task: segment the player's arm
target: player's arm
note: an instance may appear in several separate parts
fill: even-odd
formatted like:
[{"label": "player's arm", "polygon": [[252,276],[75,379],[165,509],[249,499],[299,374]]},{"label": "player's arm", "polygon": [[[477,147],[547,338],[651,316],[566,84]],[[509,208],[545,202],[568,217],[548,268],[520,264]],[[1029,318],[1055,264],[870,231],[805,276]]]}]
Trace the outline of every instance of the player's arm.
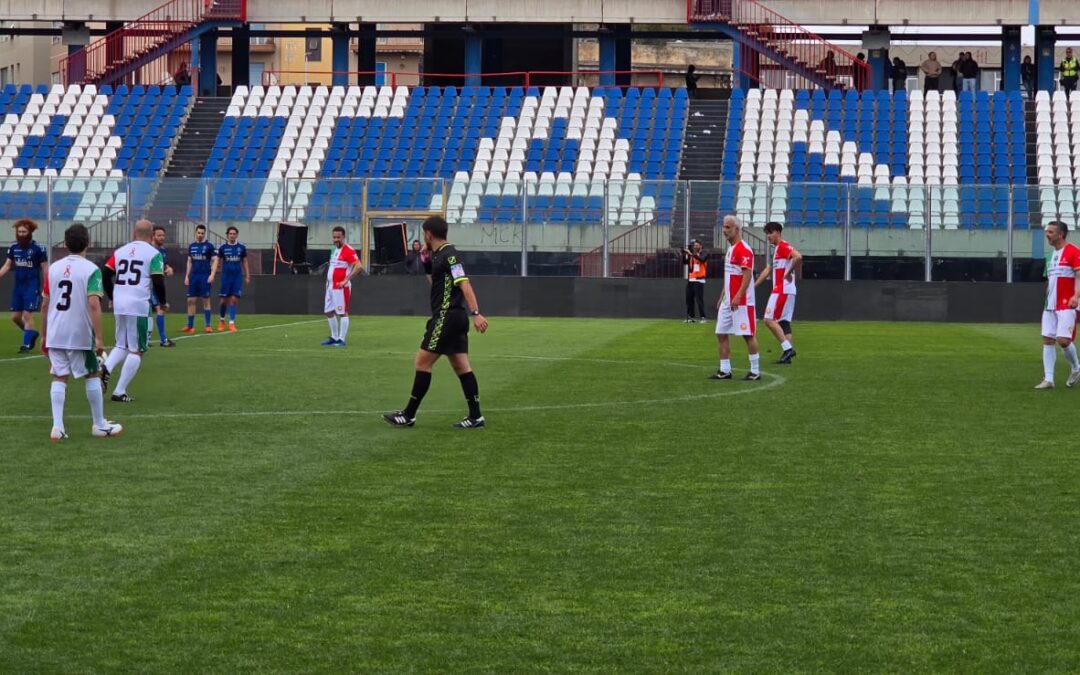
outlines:
[{"label": "player's arm", "polygon": [[47,346],[47,320],[49,309],[49,293],[48,276],[46,270],[45,281],[42,290],[42,295],[44,300],[41,304],[40,330],[41,348],[42,353],[48,355]]},{"label": "player's arm", "polygon": [[1074,285],[1075,288],[1074,295],[1070,298],[1068,306],[1072,309],[1077,309],[1080,305],[1080,266],[1074,269],[1076,281]]},{"label": "player's arm", "polygon": [[772,272],[772,268],[771,264],[766,266],[762,272],[757,278],[754,284],[755,287],[759,286],[767,280],[770,276]]},{"label": "player's arm", "polygon": [[488,322],[484,316],[479,312],[478,302],[475,294],[468,279],[464,278],[457,282],[462,291],[468,309],[473,319],[474,326],[481,333],[485,333],[488,327]]},{"label": "player's arm", "polygon": [[166,267],[164,263],[164,258],[159,254],[152,259],[150,269],[151,283],[155,296],[159,301],[161,306],[168,310],[168,305],[165,282]]},{"label": "player's arm", "polygon": [[12,266],[12,257],[9,251],[8,256],[3,265],[0,269],[0,279],[9,272]]},{"label": "player's arm", "polygon": [[98,354],[103,354],[104,348],[102,322],[102,307],[101,303],[102,287],[102,274],[97,270],[89,279],[87,288],[88,310],[95,337],[94,351]]},{"label": "player's arm", "polygon": [[730,303],[732,309],[735,309],[742,305],[749,289],[752,287],[753,281],[753,275],[752,268],[748,267],[743,267],[743,280],[740,288]]},{"label": "player's arm", "polygon": [[212,259],[211,264],[211,268],[210,273],[208,279],[208,283],[212,284],[216,274],[219,268],[221,257],[219,252],[211,252]]},{"label": "player's arm", "polygon": [[250,274],[250,269],[248,259],[245,253],[242,259],[242,263],[244,272],[244,278],[245,284],[249,284],[251,275]]},{"label": "player's arm", "polygon": [[343,288],[349,284],[353,278],[362,272],[363,268],[358,259],[356,262],[351,265],[344,279],[340,284],[340,288]]},{"label": "player's arm", "polygon": [[192,259],[189,253],[187,257],[184,282],[185,286],[190,285],[190,279],[192,264]]},{"label": "player's arm", "polygon": [[794,279],[797,271],[801,270],[803,262],[803,258],[797,249],[793,247],[791,249],[790,261],[787,272],[785,275],[785,279],[789,281]]},{"label": "player's arm", "polygon": [[103,288],[105,295],[111,303],[113,298],[115,282],[114,258],[110,257],[101,271],[102,274]]}]

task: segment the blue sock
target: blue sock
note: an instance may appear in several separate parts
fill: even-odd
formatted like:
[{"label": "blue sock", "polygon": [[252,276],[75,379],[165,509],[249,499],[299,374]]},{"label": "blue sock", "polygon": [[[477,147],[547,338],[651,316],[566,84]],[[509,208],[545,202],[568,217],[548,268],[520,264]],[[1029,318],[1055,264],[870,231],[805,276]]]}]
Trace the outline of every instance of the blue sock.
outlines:
[{"label": "blue sock", "polygon": [[35,331],[28,329],[23,329],[23,346],[28,347],[30,346],[32,336]]},{"label": "blue sock", "polygon": [[236,305],[230,305],[228,310],[230,323],[235,322],[237,307]]},{"label": "blue sock", "polygon": [[187,318],[187,327],[188,329],[192,329],[194,324],[194,315],[188,315]]},{"label": "blue sock", "polygon": [[207,327],[211,326],[212,316],[212,310],[204,310],[203,315],[204,313],[205,324]]},{"label": "blue sock", "polygon": [[156,315],[156,324],[159,338],[161,342],[165,342],[167,338],[165,330],[165,316],[160,314]]}]

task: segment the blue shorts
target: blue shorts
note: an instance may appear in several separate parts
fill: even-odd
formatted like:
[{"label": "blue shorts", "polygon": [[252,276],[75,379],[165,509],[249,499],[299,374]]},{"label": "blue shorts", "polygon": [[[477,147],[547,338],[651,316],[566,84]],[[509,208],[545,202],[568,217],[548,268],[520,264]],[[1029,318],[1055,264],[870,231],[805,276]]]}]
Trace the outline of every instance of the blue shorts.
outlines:
[{"label": "blue shorts", "polygon": [[220,292],[219,294],[222,298],[231,296],[242,297],[243,283],[243,277],[240,275],[227,275],[222,277]]},{"label": "blue shorts", "polygon": [[11,312],[37,312],[40,308],[41,294],[37,285],[30,286],[20,285],[16,284],[12,291],[11,308]]},{"label": "blue shorts", "polygon": [[211,287],[207,276],[190,277],[190,281],[187,287],[186,297],[190,298],[209,298],[211,295]]}]

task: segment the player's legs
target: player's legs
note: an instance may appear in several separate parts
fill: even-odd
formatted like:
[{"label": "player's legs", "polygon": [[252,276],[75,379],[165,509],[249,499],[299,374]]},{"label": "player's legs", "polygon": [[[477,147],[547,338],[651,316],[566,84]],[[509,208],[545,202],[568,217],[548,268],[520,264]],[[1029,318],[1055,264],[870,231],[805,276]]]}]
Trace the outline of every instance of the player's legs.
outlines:
[{"label": "player's legs", "polygon": [[148,348],[148,342],[146,338],[148,322],[148,317],[118,316],[116,317],[117,329],[117,345],[111,354],[106,365],[109,372],[114,373],[117,366],[123,366],[111,399],[118,402],[128,402],[132,400],[127,394],[127,389],[137,373],[141,365],[141,358]]},{"label": "player's legs", "polygon": [[430,387],[433,366],[441,355],[421,348],[417,353],[414,359],[414,379],[408,403],[402,410],[388,413],[383,416],[386,421],[395,426],[412,426],[421,403]]},{"label": "player's legs", "polygon": [[704,300],[704,288],[706,286],[702,283],[694,283],[694,291],[696,303],[701,322],[704,323],[706,319]]},{"label": "player's legs", "polygon": [[166,310],[163,305],[156,305],[156,311],[155,322],[161,347],[170,347],[176,344],[168,338],[166,332]]},{"label": "player's legs", "polygon": [[1076,385],[1080,378],[1080,362],[1075,344],[1076,318],[1076,310],[1063,310],[1056,312],[1057,322],[1056,342],[1061,348],[1070,368],[1070,375],[1065,384],[1070,388]]},{"label": "player's legs", "polygon": [[694,291],[693,287],[695,284],[687,280],[685,294],[686,316],[685,323],[691,323],[694,316]]},{"label": "player's legs", "polygon": [[20,311],[12,311],[11,316],[12,321],[20,330],[24,330],[24,312]]},{"label": "player's legs", "polygon": [[1056,337],[1058,330],[1058,316],[1056,312],[1051,310],[1043,311],[1041,332],[1043,345],[1044,378],[1035,388],[1040,389],[1049,389],[1054,387],[1054,373],[1056,362]]},{"label": "player's legs", "polygon": [[454,425],[459,428],[478,428],[484,426],[484,419],[480,408],[479,399],[478,382],[469,362],[467,353],[448,354],[448,359],[452,367],[459,378],[464,396],[468,406],[468,416]]},{"label": "player's legs", "polygon": [[53,421],[50,437],[54,442],[67,438],[64,421],[64,411],[66,395],[67,382],[72,373],[69,351],[61,349],[49,350],[50,372],[52,379],[50,390],[50,398]]},{"label": "player's legs", "polygon": [[212,309],[210,296],[209,283],[206,287],[206,292],[202,299],[203,312],[205,323],[205,328],[206,332],[210,332],[212,329]]},{"label": "player's legs", "polygon": [[197,302],[194,296],[189,295],[186,299],[187,319],[186,328],[182,331],[185,333],[190,333],[194,332],[194,323],[196,307]]},{"label": "player's legs", "polygon": [[341,303],[336,308],[336,313],[338,317],[339,329],[339,333],[338,346],[344,346],[350,323],[349,314],[349,310],[351,298],[351,288],[344,288],[339,290],[341,297]]},{"label": "player's legs", "polygon": [[336,346],[341,339],[340,330],[340,323],[338,318],[338,314],[343,298],[339,300],[340,291],[334,288],[328,282],[324,297],[324,313],[327,318],[330,330],[330,337],[322,342],[322,346]]}]

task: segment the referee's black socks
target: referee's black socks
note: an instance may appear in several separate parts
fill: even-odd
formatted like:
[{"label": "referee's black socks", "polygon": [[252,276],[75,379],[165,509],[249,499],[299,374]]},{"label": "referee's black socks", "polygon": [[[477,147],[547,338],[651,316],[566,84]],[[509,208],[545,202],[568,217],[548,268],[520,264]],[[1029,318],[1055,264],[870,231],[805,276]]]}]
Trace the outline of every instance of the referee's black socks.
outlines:
[{"label": "referee's black socks", "polygon": [[482,416],[480,408],[478,393],[478,383],[474,373],[470,371],[459,376],[463,392],[467,401],[469,410],[469,416],[475,419]]},{"label": "referee's black socks", "polygon": [[413,418],[416,416],[419,407],[430,386],[432,378],[432,372],[418,371],[415,372],[412,390],[409,401],[403,412],[406,417]]}]

